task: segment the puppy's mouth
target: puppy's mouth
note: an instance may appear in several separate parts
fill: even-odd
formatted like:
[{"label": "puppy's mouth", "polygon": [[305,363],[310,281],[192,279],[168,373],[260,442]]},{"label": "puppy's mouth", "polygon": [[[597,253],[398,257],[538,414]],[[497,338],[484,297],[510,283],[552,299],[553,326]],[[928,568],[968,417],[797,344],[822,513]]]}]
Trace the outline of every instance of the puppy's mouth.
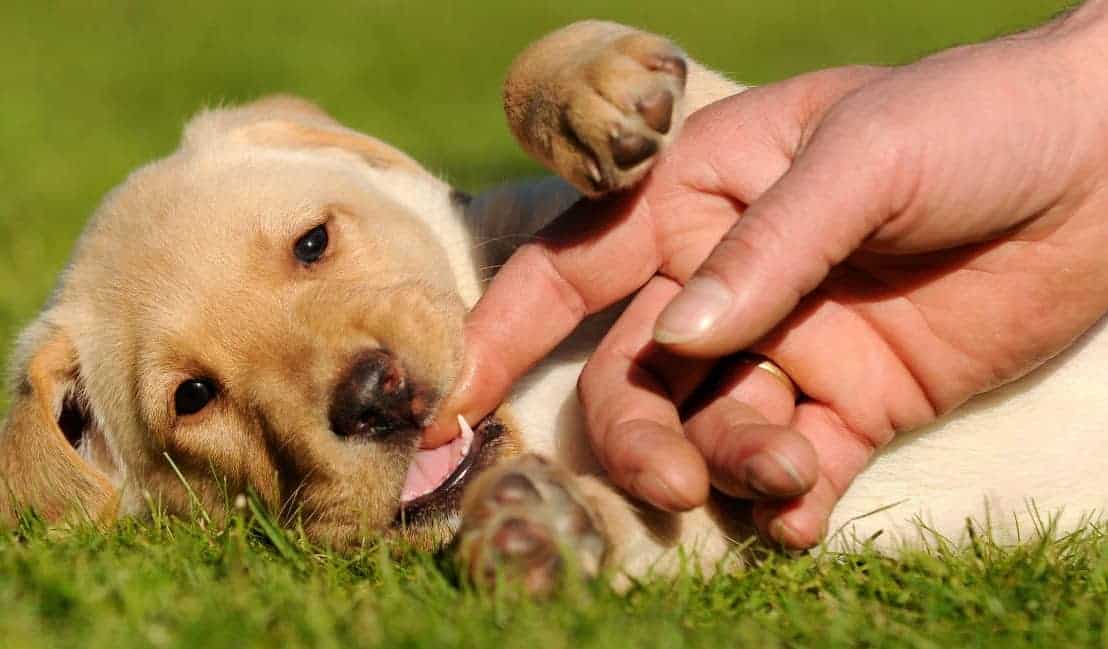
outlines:
[{"label": "puppy's mouth", "polygon": [[459,417],[459,422],[462,434],[449,444],[431,450],[419,450],[410,464],[400,496],[400,504],[395,524],[410,525],[419,523],[431,516],[454,513],[460,508],[461,497],[465,487],[476,475],[495,462],[498,448],[504,435],[504,427],[494,416],[484,418],[474,429]]}]

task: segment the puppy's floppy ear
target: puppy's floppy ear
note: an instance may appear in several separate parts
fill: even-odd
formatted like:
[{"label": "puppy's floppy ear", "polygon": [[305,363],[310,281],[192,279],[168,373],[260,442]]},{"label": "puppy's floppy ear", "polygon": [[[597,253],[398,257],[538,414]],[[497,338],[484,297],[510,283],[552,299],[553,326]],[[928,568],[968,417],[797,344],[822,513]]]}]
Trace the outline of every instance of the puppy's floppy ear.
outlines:
[{"label": "puppy's floppy ear", "polygon": [[357,156],[371,166],[384,169],[391,168],[426,175],[427,171],[413,159],[397,149],[377,139],[337,125],[333,126],[282,119],[268,119],[241,127],[232,133],[232,137],[242,139],[252,144],[278,148],[301,149],[337,149]]},{"label": "puppy's floppy ear", "polygon": [[69,337],[60,330],[46,328],[34,332],[40,334],[30,341],[30,355],[17,371],[14,383],[14,398],[6,420],[0,426],[0,524],[12,524],[21,511],[32,509],[50,521],[59,521],[71,516],[86,516],[100,520],[113,516],[117,499],[115,491],[106,476],[78,453],[75,448],[85,431],[94,425],[82,392],[77,353]]}]

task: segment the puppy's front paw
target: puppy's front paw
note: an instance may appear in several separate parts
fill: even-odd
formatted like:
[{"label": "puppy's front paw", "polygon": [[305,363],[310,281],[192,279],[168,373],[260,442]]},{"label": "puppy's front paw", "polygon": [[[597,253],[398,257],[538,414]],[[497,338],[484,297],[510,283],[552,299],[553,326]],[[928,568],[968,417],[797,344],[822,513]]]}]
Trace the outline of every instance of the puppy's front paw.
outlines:
[{"label": "puppy's front paw", "polygon": [[612,23],[589,21],[570,26],[550,35],[530,47],[514,63],[505,86],[505,106],[512,131],[527,151],[575,186],[580,192],[593,197],[633,186],[649,171],[658,153],[675,137],[683,119],[682,104],[688,68],[684,54],[667,39]]},{"label": "puppy's front paw", "polygon": [[463,508],[463,523],[456,540],[457,555],[469,576],[479,586],[490,587],[496,584],[498,577],[518,581],[527,592],[534,595],[550,594],[569,574],[591,579],[599,573],[608,545],[598,521],[572,486],[572,476],[539,456],[527,455],[502,467],[489,471],[467,491]]}]

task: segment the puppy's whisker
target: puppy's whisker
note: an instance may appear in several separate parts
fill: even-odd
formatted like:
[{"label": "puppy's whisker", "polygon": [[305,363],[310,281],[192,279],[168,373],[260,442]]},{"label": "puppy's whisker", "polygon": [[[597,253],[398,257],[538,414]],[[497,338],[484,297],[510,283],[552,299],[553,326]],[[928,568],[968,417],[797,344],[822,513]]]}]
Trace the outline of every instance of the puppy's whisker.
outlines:
[{"label": "puppy's whisker", "polygon": [[496,243],[513,240],[519,240],[524,242],[533,241],[544,241],[548,239],[535,234],[519,233],[510,233],[505,235],[483,238],[474,244],[474,249],[478,249]]},{"label": "puppy's whisker", "polygon": [[482,282],[490,282],[496,274],[503,266],[503,264],[498,264],[482,267],[480,268],[478,272]]}]

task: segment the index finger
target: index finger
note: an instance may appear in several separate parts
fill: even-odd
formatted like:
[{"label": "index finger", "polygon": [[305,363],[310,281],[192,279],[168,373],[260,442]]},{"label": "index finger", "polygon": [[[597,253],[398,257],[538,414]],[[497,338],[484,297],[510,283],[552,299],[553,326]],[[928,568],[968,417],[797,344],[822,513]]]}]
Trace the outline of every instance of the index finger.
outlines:
[{"label": "index finger", "polygon": [[718,178],[710,166],[681,163],[678,156],[683,149],[697,150],[708,145],[689,137],[692,128],[688,128],[671,153],[677,162],[665,155],[639,191],[598,201],[580,201],[528,243],[518,249],[501,269],[467,319],[465,331],[465,359],[455,390],[436,418],[439,423],[424,431],[424,446],[440,445],[455,436],[454,423],[459,415],[471,423],[498,407],[513,383],[549,353],[586,318],[633,294],[658,273],[680,280],[690,275],[741,215],[742,202],[731,197],[733,192],[717,187]]},{"label": "index finger", "polygon": [[497,407],[514,382],[565,339],[584,318],[607,307],[639,289],[656,272],[660,259],[654,225],[646,205],[637,201],[610,200],[597,202],[581,201],[530,242],[519,248],[499,271],[468,318],[465,330],[465,359],[454,393],[436,420],[444,423],[428,429],[424,435],[424,445],[433,446],[454,436],[447,427],[460,415],[471,423]]}]

